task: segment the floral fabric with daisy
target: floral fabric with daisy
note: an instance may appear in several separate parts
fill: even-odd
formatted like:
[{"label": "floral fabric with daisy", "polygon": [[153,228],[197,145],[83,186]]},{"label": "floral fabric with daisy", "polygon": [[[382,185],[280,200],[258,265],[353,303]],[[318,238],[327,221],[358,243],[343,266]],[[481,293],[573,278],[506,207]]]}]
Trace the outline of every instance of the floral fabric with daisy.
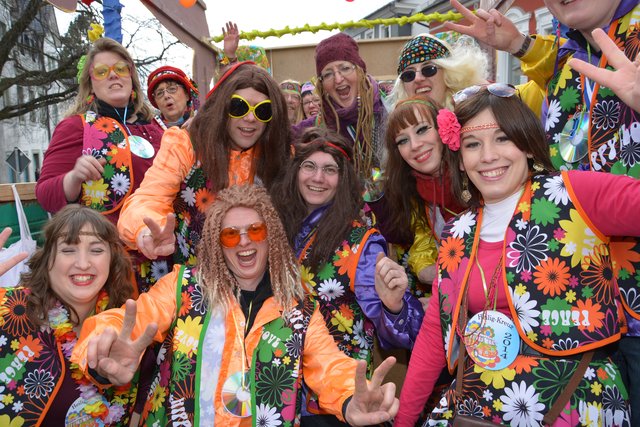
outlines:
[{"label": "floral fabric with daisy", "polygon": [[[26,307],[29,290],[24,288],[0,288],[0,425],[15,426],[35,425],[44,421],[55,421],[48,416],[51,402],[55,405],[74,397],[59,395],[59,392],[71,394],[64,381],[72,377],[77,397],[72,405],[62,411],[57,407],[54,414],[66,413],[66,420],[59,420],[59,425],[114,426],[128,425],[129,415],[136,398],[137,386],[132,384],[100,390],[84,377],[77,365],[68,361],[77,341],[77,336],[69,319],[69,312],[59,301],[48,313],[49,326],[34,329],[26,314]],[[99,295],[96,312],[106,308],[108,300],[105,291]]]},{"label": "floral fabric with daisy", "polygon": [[[534,176],[526,185],[506,232],[503,254],[504,264],[501,283],[505,284],[509,309],[525,349],[536,356],[520,356],[504,370],[490,371],[468,362],[466,367],[463,388],[465,396],[454,405],[455,382],[444,395],[440,406],[431,415],[434,420],[451,420],[456,412],[508,425],[540,425],[543,416],[561,393],[578,364],[581,353],[606,346],[620,338],[619,311],[617,305],[617,290],[607,238],[589,226],[590,220],[572,197],[566,173]],[[464,328],[458,321],[462,295],[469,283],[461,283],[462,278],[467,277],[477,255],[483,213],[479,210],[466,212],[448,223],[444,231],[438,259],[439,273],[438,283],[441,327],[449,369],[453,372],[460,344],[457,331]],[[584,420],[599,420],[602,425],[629,425],[628,396],[617,367],[608,357],[602,356],[594,359],[556,425],[581,425]]]}]

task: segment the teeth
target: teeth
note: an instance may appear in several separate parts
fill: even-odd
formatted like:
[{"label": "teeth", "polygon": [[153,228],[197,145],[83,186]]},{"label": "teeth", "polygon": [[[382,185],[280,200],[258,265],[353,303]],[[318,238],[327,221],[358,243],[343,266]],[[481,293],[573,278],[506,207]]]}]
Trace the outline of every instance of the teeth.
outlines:
[{"label": "teeth", "polygon": [[244,132],[252,132],[255,130],[252,128],[248,128],[240,127],[240,130]]},{"label": "teeth", "polygon": [[422,87],[424,88],[420,88],[416,90],[416,93],[421,93],[430,92],[432,89],[429,87]]},{"label": "teeth", "polygon": [[308,186],[308,190],[309,189],[312,191],[321,192],[325,191],[325,189],[320,187],[318,187]]},{"label": "teeth", "polygon": [[430,157],[431,153],[431,150],[428,151],[423,153],[416,157],[417,162],[418,161],[422,161],[425,160]]},{"label": "teeth", "polygon": [[485,177],[490,177],[488,178],[496,177],[500,176],[504,174],[506,170],[505,168],[499,168],[501,169],[497,169],[490,171],[481,172],[481,175]]},{"label": "teeth", "polygon": [[90,275],[76,275],[72,276],[74,280],[81,282],[87,281],[92,279],[92,276]]},{"label": "teeth", "polygon": [[239,257],[240,256],[248,256],[252,255],[257,252],[256,251],[255,249],[251,249],[253,250],[249,250],[238,252]]}]

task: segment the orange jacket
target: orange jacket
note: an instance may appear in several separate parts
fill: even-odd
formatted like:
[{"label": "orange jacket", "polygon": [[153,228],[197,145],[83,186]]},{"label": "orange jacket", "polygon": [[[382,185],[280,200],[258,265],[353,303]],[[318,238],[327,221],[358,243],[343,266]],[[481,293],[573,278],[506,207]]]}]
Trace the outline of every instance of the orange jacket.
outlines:
[{"label": "orange jacket", "polygon": [[[318,394],[321,408],[327,413],[334,414],[342,421],[342,410],[345,400],[354,394],[356,361],[348,357],[338,349],[327,328],[324,320],[316,307],[312,316],[306,334],[302,363],[304,379],[309,388]],[[172,272],[161,278],[149,292],[140,295],[137,301],[137,317],[131,339],[136,339],[142,334],[149,323],[156,322],[159,327],[154,339],[161,343],[173,326],[177,311],[176,296],[180,266],[176,264]],[[86,354],[88,339],[110,327],[120,330],[123,322],[124,308],[105,311],[86,320],[71,358],[86,372]],[[241,340],[237,339],[237,332],[233,317],[244,320],[244,314],[236,301],[226,317],[225,328],[225,345],[221,362],[219,378],[222,382],[232,373],[242,371],[242,359],[231,355],[242,353]],[[283,308],[276,303],[274,298],[270,297],[264,303],[257,314],[255,321],[245,340],[247,362],[251,364],[255,349],[261,337],[264,325],[281,316]],[[223,406],[220,394],[222,389],[218,383],[214,399],[216,416],[215,421],[216,425],[232,426],[251,425],[249,420],[231,416]],[[198,354],[199,359],[208,356],[205,354]]]},{"label": "orange jacket", "polygon": [[[147,171],[139,188],[125,202],[121,210],[118,225],[118,230],[123,241],[133,249],[137,249],[136,239],[139,232],[146,226],[142,220],[147,216],[163,226],[167,215],[174,212],[173,205],[175,199],[178,195],[182,183],[196,162],[196,155],[187,131],[177,127],[172,127],[164,132],[160,148],[152,165]],[[253,179],[251,175],[253,155],[253,148],[245,151],[231,151],[229,162],[229,185],[251,183]]]}]

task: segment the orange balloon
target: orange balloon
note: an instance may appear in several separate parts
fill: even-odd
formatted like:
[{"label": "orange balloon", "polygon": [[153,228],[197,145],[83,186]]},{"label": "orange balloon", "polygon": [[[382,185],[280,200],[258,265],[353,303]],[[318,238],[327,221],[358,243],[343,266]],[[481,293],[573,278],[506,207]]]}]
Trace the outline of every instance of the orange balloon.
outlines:
[{"label": "orange balloon", "polygon": [[198,0],[180,0],[180,3],[183,7],[188,8],[192,7],[196,2]]}]

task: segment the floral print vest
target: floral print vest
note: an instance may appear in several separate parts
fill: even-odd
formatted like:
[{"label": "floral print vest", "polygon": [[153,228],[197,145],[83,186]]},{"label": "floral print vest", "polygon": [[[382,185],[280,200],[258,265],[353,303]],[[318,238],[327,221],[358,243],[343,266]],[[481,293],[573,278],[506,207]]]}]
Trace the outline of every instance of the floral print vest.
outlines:
[{"label": "floral print vest", "polygon": [[[179,275],[176,296],[177,313],[172,326],[158,354],[158,371],[150,387],[150,394],[142,416],[147,426],[165,425],[182,426],[215,425],[216,406],[228,402],[228,390],[224,390],[222,384],[228,379],[219,377],[226,369],[221,366],[224,351],[232,351],[233,343],[224,342],[230,328],[235,333],[232,316],[210,310],[205,303],[203,291],[197,279],[197,270],[182,265]],[[303,350],[306,331],[315,307],[314,301],[307,299],[295,307],[285,316],[278,317],[265,325],[259,342],[254,352],[250,369],[251,393],[250,408],[254,426],[256,419],[262,415],[271,416],[279,415],[282,426],[298,426],[301,402],[300,392]]]},{"label": "floral print vest", "polygon": [[118,211],[130,193],[133,186],[132,160],[127,133],[117,121],[109,117],[100,117],[94,112],[88,111],[81,116],[83,124],[83,144],[82,155],[90,155],[98,159],[104,158],[108,161],[104,166],[104,170],[102,178],[96,181],[87,181],[82,184],[82,191],[80,197],[81,203],[106,215]]},{"label": "floral print vest", "polygon": [[[524,343],[540,353],[555,356],[568,356],[604,346],[620,338],[620,313],[617,306],[618,290],[613,274],[608,240],[590,227],[590,221],[582,212],[569,185],[566,173],[534,176],[527,184],[506,232],[503,256],[504,261],[503,276],[512,317]],[[446,354],[451,370],[458,358],[459,340],[456,330],[462,298],[478,247],[482,210],[472,211],[460,215],[446,225],[438,258],[440,315]]]},{"label": "floral print vest", "polygon": [[[545,125],[545,130],[550,146],[552,160],[556,168],[576,169],[581,168],[618,174],[626,174],[640,179],[640,119],[637,113],[620,100],[611,90],[585,78],[570,67],[565,60],[560,72],[556,74],[548,87],[547,100],[549,105]],[[584,107],[590,105],[590,125],[588,135],[589,152],[580,162],[572,163],[565,162],[560,155],[558,147],[560,133],[567,122]],[[640,4],[633,10],[611,24],[607,35],[619,46],[623,48],[626,56],[633,59],[640,51]],[[611,69],[606,57],[602,56],[598,67]],[[583,102],[588,92],[585,87],[593,87],[591,102]]]},{"label": "floral print vest", "polygon": [[[72,351],[64,348],[59,344],[50,327],[33,328],[26,314],[27,301],[29,290],[22,288],[0,288],[0,403],[0,425],[21,426],[36,425],[44,419],[66,376],[68,368],[62,351]],[[119,423],[110,425],[124,426],[128,424],[129,415],[136,397],[136,387],[126,387],[118,389],[114,388],[106,389],[106,397],[112,405],[117,405],[122,412],[123,416]],[[87,426],[105,425],[101,420],[92,420]]]}]

